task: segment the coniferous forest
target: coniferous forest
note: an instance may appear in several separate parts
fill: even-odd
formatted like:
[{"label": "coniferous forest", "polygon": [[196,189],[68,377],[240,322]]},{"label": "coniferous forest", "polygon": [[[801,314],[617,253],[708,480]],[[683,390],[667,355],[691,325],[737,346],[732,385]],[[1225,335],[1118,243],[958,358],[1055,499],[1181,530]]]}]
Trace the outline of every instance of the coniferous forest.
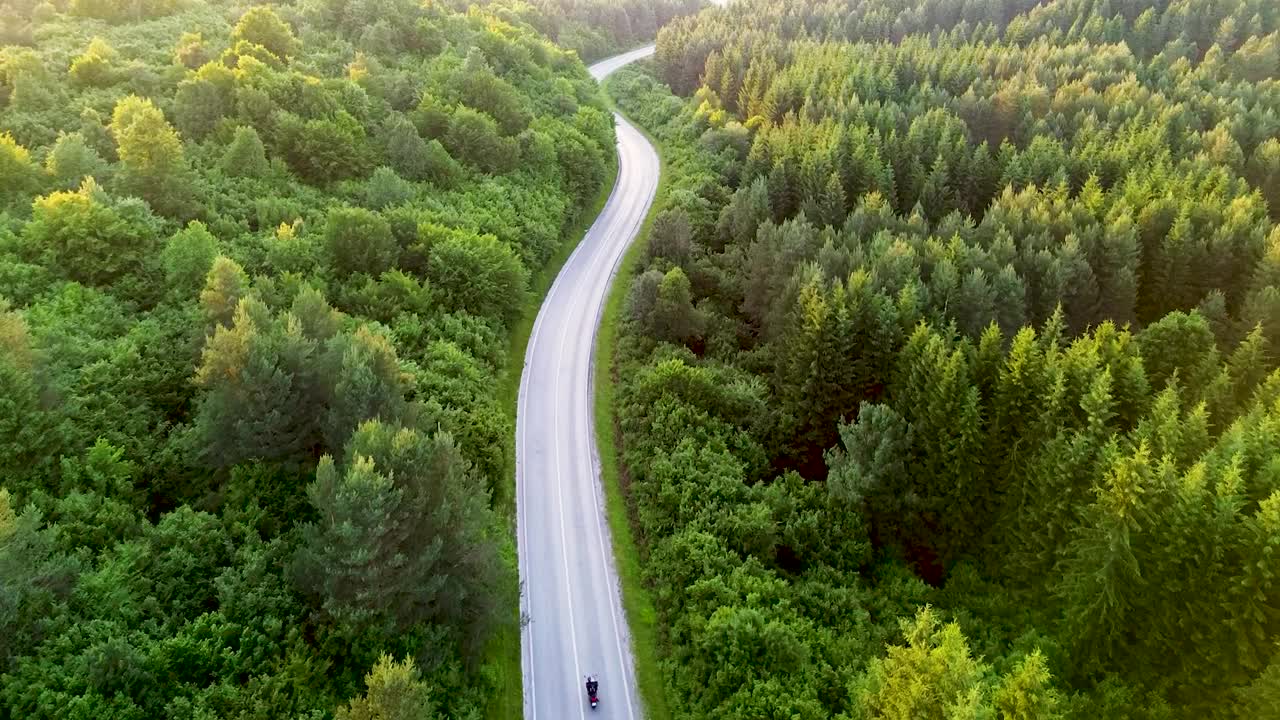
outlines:
[{"label": "coniferous forest", "polygon": [[261,5],[189,0],[5,0],[0,9],[0,718],[478,718],[503,681],[489,649],[495,633],[517,627],[517,580],[511,527],[513,424],[502,390],[521,366],[508,358],[513,328],[534,302],[530,278],[563,249],[613,175],[613,122],[579,56],[554,44],[556,38],[590,56],[627,49],[691,3],[628,3],[298,0]]},{"label": "coniferous forest", "polygon": [[1280,718],[1280,61],[1280,6],[1269,0],[743,0],[671,23],[659,32],[655,61],[612,78],[611,92],[664,146],[668,188],[627,296],[614,374],[631,509],[658,618],[662,675],[676,718],[1020,718]]}]

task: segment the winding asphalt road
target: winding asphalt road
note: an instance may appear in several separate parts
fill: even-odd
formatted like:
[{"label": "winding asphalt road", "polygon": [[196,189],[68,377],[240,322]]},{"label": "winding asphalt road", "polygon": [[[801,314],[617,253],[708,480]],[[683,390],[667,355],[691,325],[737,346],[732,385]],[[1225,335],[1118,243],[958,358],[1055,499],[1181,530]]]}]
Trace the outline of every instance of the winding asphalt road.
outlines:
[{"label": "winding asphalt road", "polygon": [[[610,283],[625,252],[641,226],[656,193],[660,167],[657,151],[632,125],[615,113],[618,148],[618,177],[604,209],[559,273],[539,311],[526,352],[519,394],[516,435],[517,469],[517,523],[522,614],[528,622],[522,631],[523,704],[525,720],[644,719],[635,681],[630,639],[614,564],[594,432],[593,361],[596,335]],[[598,81],[625,64],[654,53],[650,46],[594,64],[589,70]],[[586,674],[598,676],[600,706],[591,710],[584,691]]]}]

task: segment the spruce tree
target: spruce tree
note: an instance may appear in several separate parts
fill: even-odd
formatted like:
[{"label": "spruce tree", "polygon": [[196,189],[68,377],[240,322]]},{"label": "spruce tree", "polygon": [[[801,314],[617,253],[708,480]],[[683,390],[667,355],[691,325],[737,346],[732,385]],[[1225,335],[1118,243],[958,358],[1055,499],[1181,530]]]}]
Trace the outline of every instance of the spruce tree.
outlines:
[{"label": "spruce tree", "polygon": [[886,658],[874,658],[854,686],[854,718],[894,720],[957,720],[987,716],[991,712],[984,682],[987,667],[971,656],[967,641],[956,623],[943,625],[933,608],[926,606],[911,620],[899,620],[906,645],[889,647]]}]

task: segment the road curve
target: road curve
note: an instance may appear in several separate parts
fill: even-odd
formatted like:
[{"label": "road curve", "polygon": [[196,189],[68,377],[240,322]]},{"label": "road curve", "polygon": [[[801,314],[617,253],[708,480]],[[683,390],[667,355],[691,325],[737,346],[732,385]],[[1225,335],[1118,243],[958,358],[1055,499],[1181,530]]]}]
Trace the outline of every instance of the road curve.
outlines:
[{"label": "road curve", "polygon": [[[607,204],[557,276],[541,307],[526,350],[518,401],[516,436],[517,470],[517,527],[522,615],[527,621],[521,636],[524,720],[644,719],[635,680],[630,640],[613,559],[595,438],[592,387],[595,340],[609,285],[626,250],[643,223],[655,195],[661,165],[653,145],[617,113],[618,176]],[[654,53],[653,45],[594,64],[589,70],[598,81],[623,65]],[[598,676],[600,704],[594,711],[586,701],[584,675]]]}]

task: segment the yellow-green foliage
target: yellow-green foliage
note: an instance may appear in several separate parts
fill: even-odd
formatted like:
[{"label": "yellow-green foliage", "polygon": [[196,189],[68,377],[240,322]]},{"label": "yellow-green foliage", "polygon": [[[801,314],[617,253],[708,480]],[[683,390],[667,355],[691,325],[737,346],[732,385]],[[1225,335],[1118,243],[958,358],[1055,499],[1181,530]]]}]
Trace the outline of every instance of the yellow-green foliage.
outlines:
[{"label": "yellow-green foliage", "polygon": [[268,6],[258,6],[250,9],[243,15],[233,31],[231,38],[234,44],[241,40],[261,46],[280,59],[289,59],[300,50],[300,44],[290,27]]},{"label": "yellow-green foliage", "polygon": [[12,135],[6,132],[0,134],[0,202],[5,194],[21,192],[30,188],[33,183],[37,171],[31,160],[29,151],[15,141]]},{"label": "yellow-green foliage", "polygon": [[95,37],[90,43],[84,52],[72,62],[69,71],[72,81],[80,86],[104,87],[114,83],[116,75],[114,65],[117,55],[116,51],[102,38]]},{"label": "yellow-green foliage", "polygon": [[1000,720],[1053,720],[1057,718],[1058,695],[1051,685],[1051,676],[1038,650],[1020,662],[1008,676],[996,677],[980,659],[972,657],[968,642],[955,622],[943,624],[931,607],[925,606],[910,620],[900,621],[905,644],[889,646],[886,658],[874,658],[854,689],[855,718],[891,720],[977,720],[981,718],[996,718]]},{"label": "yellow-green foliage", "polygon": [[198,32],[185,32],[179,39],[174,51],[174,62],[193,70],[197,69],[210,60],[209,53],[205,46],[202,34]]},{"label": "yellow-green foliage", "polygon": [[935,611],[925,606],[911,621],[903,620],[901,626],[906,644],[890,646],[886,658],[874,658],[854,694],[861,717],[889,720],[955,720],[982,717],[986,701],[983,682],[986,668],[971,656],[967,641],[956,623],[942,624]]},{"label": "yellow-green foliage", "polygon": [[8,491],[0,486],[0,544],[6,542],[16,531],[16,514],[11,505],[10,495]]},{"label": "yellow-green foliage", "polygon": [[418,670],[411,658],[406,657],[403,662],[396,662],[391,656],[384,654],[365,678],[367,693],[362,697],[355,698],[345,707],[339,708],[336,714],[336,720],[432,720],[437,717],[428,688],[420,679]]},{"label": "yellow-green foliage", "polygon": [[[1280,488],[1275,440],[1280,386],[1280,213],[1279,4],[1257,0],[1181,0],[1117,13],[1100,3],[966,0],[736,0],[661,30],[652,66],[623,69],[610,82],[621,108],[663,144],[668,211],[685,221],[653,229],[651,253],[630,278],[625,331],[613,365],[634,516],[648,545],[646,568],[667,647],[665,675],[675,710],[691,717],[890,718],[1236,718],[1272,717],[1280,653],[1280,584],[1274,582]],[[927,604],[935,608],[898,631],[896,620]],[[666,312],[655,312],[666,277]]]},{"label": "yellow-green foliage", "polygon": [[115,106],[109,128],[118,145],[117,149],[120,159],[127,166],[142,174],[156,174],[169,170],[182,159],[183,151],[181,142],[176,132],[150,99],[130,96],[119,101]]}]

